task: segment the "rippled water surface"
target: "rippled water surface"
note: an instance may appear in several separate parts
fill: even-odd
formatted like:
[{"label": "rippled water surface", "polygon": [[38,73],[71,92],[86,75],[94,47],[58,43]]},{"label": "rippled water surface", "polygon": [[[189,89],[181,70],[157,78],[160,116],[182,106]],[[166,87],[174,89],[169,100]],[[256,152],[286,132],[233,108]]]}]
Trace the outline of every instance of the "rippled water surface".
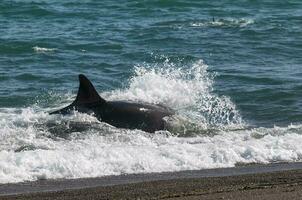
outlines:
[{"label": "rippled water surface", "polygon": [[[156,1],[38,0],[2,0],[0,4],[0,177],[0,183],[15,182],[48,178],[72,178],[139,173],[211,168],[220,167],[231,167],[241,163],[296,162],[302,159],[302,46],[302,3],[296,0],[282,1],[250,1],[246,0],[215,2],[205,1],[160,0]],[[99,121],[92,116],[80,113],[67,116],[55,116],[48,113],[71,103],[77,92],[79,72],[87,75],[104,98],[110,100],[125,100],[164,104],[175,110],[177,114],[171,121],[172,129],[151,134],[136,130],[117,129]]]}]

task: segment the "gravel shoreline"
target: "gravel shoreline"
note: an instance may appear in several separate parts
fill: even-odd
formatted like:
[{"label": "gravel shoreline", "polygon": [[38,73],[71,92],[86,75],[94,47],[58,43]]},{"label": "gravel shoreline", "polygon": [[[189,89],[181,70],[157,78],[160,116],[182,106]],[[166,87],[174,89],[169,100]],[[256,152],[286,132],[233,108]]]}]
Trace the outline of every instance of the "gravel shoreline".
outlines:
[{"label": "gravel shoreline", "polygon": [[[26,183],[0,185],[1,199],[7,200],[14,199],[27,199],[31,200],[46,199],[65,199],[63,200],[79,199],[83,200],[90,199],[176,199],[180,200],[209,199],[286,199],[301,199],[302,193],[302,169],[293,169],[293,165],[297,168],[301,167],[301,163],[296,164],[276,164],[265,166],[256,166],[233,168],[181,172],[165,173],[142,175],[116,176],[119,180],[115,183],[110,182],[112,178],[96,178],[95,180],[101,179],[103,183],[87,185],[87,181],[94,179],[66,180],[61,181],[62,185],[67,184],[73,181],[77,183],[82,180],[78,187],[62,188],[62,190],[35,192],[25,192],[20,194],[10,195],[3,193],[5,187],[9,186],[17,188],[26,185]],[[42,181],[36,182],[28,182],[27,184],[32,187],[41,186]],[[244,173],[235,173],[239,170],[250,171],[260,168],[259,172]],[[203,176],[204,171],[209,172],[211,176]],[[48,187],[50,181],[46,181],[43,186]],[[137,181],[128,182],[127,177]],[[268,172],[262,169],[276,169]],[[58,185],[58,181],[54,180],[53,183]],[[211,175],[211,173],[215,174],[216,171],[217,176]],[[229,175],[232,170],[234,175]],[[126,183],[120,180],[126,179]],[[154,178],[145,178],[154,176]],[[222,173],[226,175],[220,175]]]}]

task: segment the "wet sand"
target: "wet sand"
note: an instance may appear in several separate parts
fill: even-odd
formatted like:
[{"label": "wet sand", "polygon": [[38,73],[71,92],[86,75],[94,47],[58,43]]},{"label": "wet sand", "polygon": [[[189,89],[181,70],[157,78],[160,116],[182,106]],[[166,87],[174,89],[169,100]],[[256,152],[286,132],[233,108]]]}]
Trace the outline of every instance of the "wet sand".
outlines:
[{"label": "wet sand", "polygon": [[166,173],[160,173],[133,175],[113,176],[99,178],[64,180],[42,180],[34,182],[30,182],[14,184],[6,184],[0,185],[0,199],[32,199],[36,200],[41,199],[79,199],[83,200],[90,199],[176,199],[180,200],[211,199],[302,199],[302,163],[296,163],[290,164],[286,163],[281,164],[261,165],[245,166],[233,168],[203,170]]}]

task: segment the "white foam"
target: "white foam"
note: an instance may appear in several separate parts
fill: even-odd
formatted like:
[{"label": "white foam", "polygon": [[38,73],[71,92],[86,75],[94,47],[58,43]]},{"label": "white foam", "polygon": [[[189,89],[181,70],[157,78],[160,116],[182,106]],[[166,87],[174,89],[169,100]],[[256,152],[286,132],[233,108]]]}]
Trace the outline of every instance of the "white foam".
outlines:
[{"label": "white foam", "polygon": [[167,60],[163,64],[154,66],[146,65],[136,66],[135,74],[129,82],[129,87],[125,89],[112,91],[112,92],[103,94],[108,99],[132,100],[153,103],[158,103],[169,106],[174,109],[184,118],[186,118],[202,127],[207,128],[212,126],[219,127],[217,126],[223,127],[235,125],[239,126],[243,124],[241,117],[232,101],[227,96],[219,96],[213,93],[212,88],[214,75],[207,72],[208,66],[201,60],[191,64],[190,66],[177,66]]},{"label": "white foam", "polygon": [[[155,66],[143,65],[136,68],[127,88],[101,94],[110,99],[123,99],[165,104],[170,106],[178,112],[175,123],[179,124],[182,120],[187,122],[183,124],[198,124],[189,132],[185,130],[183,135],[172,132],[162,131],[152,134],[137,130],[131,130],[118,129],[100,122],[92,116],[76,112],[72,115],[63,116],[59,115],[49,115],[36,104],[29,108],[0,108],[0,183],[16,182],[52,178],[73,178],[94,177],[132,173],[141,173],[190,170],[223,167],[232,167],[239,163],[263,163],[288,161],[289,162],[302,161],[302,125],[268,128],[246,129],[235,106],[229,98],[215,94],[212,89],[213,75],[207,72],[207,66],[201,61],[182,67],[168,61]],[[73,94],[63,94],[62,101],[67,104],[66,99],[71,102],[73,98]],[[50,94],[57,103],[52,107],[62,107],[56,94]],[[186,137],[179,137],[175,135],[181,135]]]},{"label": "white foam", "polygon": [[[223,167],[233,167],[237,163],[264,163],[290,161],[302,161],[302,149],[300,143],[302,136],[301,132],[302,126],[277,127],[235,131],[221,131],[213,136],[201,135],[193,137],[176,137],[166,132],[159,132],[155,134],[150,134],[140,131],[132,131],[113,128],[100,123],[95,125],[95,129],[82,132],[76,132],[68,139],[52,139],[42,135],[32,127],[25,129],[19,133],[17,128],[13,134],[18,135],[18,139],[15,138],[15,146],[7,150],[1,149],[0,154],[0,183],[15,182],[51,178],[69,178],[92,177],[130,173],[142,173],[201,169]],[[18,152],[13,151],[18,145],[33,144],[37,149]],[[78,113],[77,119],[81,122],[91,122],[90,118]]]},{"label": "white foam", "polygon": [[254,24],[254,20],[252,19],[241,18],[239,19],[230,18],[227,18],[223,19],[218,19],[210,21],[194,22],[190,24],[191,26],[196,27],[219,27],[228,26],[241,27],[245,27],[249,25]]},{"label": "white foam", "polygon": [[34,46],[33,49],[35,52],[40,53],[52,52],[58,49],[54,48],[48,48],[36,46]]}]

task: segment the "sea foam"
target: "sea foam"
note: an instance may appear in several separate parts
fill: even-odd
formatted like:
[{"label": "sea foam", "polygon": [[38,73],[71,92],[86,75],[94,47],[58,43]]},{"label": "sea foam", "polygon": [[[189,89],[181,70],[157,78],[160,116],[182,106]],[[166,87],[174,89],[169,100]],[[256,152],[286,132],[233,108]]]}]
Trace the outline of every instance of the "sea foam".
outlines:
[{"label": "sea foam", "polygon": [[34,46],[33,49],[35,52],[40,53],[52,52],[58,49],[54,48],[48,48],[36,46]]},{"label": "sea foam", "polygon": [[[222,167],[233,167],[237,164],[302,161],[302,149],[301,145],[302,135],[302,125],[290,125],[285,127],[257,128],[251,129],[241,118],[240,113],[230,98],[218,95],[213,92],[214,75],[207,71],[208,66],[200,60],[186,66],[176,65],[168,60],[161,64],[151,65],[144,64],[137,66],[126,88],[109,92],[101,92],[102,96],[110,100],[126,100],[165,104],[176,110],[178,116],[186,122],[180,126],[184,127],[179,133],[179,129],[171,131],[159,131],[153,134],[137,130],[118,129],[107,124],[101,122],[92,116],[76,112],[66,116],[48,114],[48,110],[54,110],[62,106],[57,94],[51,94],[57,103],[51,108],[45,109],[36,104],[28,108],[0,108],[0,183],[31,181],[41,179],[94,177],[135,173],[165,172],[170,171],[193,170]],[[66,103],[66,99],[71,102],[75,95],[69,94],[62,94],[62,102]],[[193,123],[195,128],[190,128]]]},{"label": "sea foam", "polygon": [[248,26],[255,23],[253,19],[240,18],[240,19],[229,18],[217,19],[214,18],[210,21],[200,21],[192,22],[190,25],[193,27],[242,27],[240,28]]}]

